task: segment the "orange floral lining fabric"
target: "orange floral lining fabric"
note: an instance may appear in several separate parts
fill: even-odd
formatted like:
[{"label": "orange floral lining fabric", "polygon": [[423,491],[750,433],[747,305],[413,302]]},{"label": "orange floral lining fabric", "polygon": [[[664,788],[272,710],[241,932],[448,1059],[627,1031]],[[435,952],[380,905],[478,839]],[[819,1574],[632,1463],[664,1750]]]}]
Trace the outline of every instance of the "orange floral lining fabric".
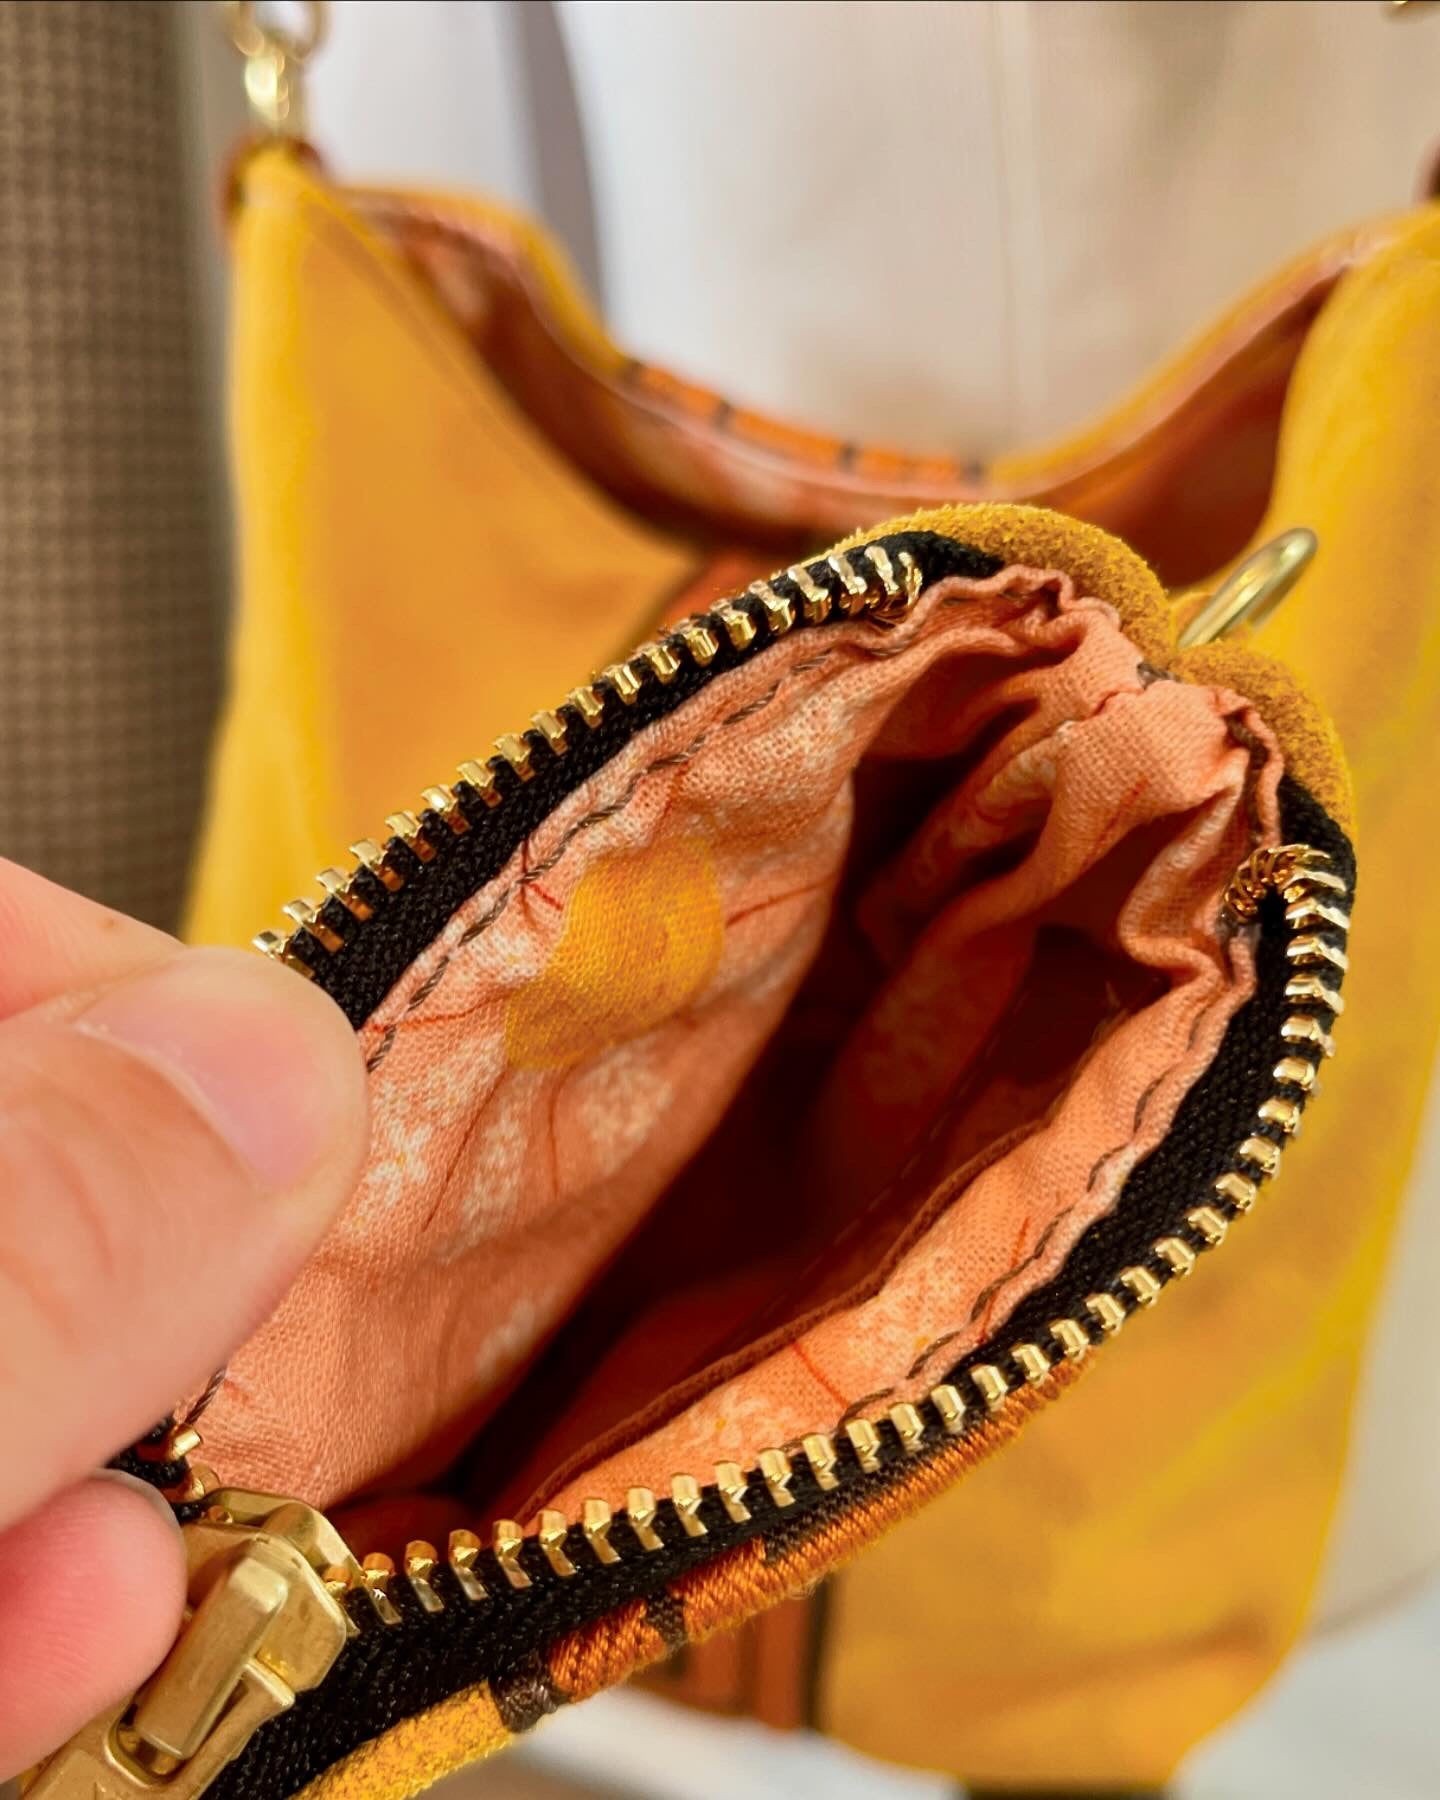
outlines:
[{"label": "orange floral lining fabric", "polygon": [[237,1356],[207,1422],[207,1445],[228,1480],[329,1505],[492,1408],[717,1125],[818,954],[851,842],[857,764],[957,764],[957,780],[865,891],[861,923],[887,973],[822,1086],[808,1128],[837,1184],[865,1179],[877,1142],[916,1132],[954,1068],[933,1046],[979,1041],[966,996],[983,1013],[987,951],[1018,923],[1078,895],[1114,916],[1098,925],[1154,981],[1154,998],[1101,1033],[1046,1116],[953,1193],[941,1182],[927,1228],[897,1254],[878,1291],[841,1308],[596,1463],[572,1456],[556,1504],[595,1494],[619,1506],[630,1483],[664,1487],[675,1470],[701,1470],[833,1424],[862,1395],[918,1392],[1043,1281],[1157,1141],[1254,983],[1246,949],[1215,935],[1224,881],[1256,837],[1274,838],[1280,757],[1253,709],[1233,693],[1160,679],[1125,639],[1113,610],[1049,571],[1010,569],[986,582],[940,582],[893,631],[862,621],[796,633],[703,690],[641,736],[547,818],[499,877],[466,902],[363,1028],[375,1118],[369,1166],[354,1199],[273,1316]]}]

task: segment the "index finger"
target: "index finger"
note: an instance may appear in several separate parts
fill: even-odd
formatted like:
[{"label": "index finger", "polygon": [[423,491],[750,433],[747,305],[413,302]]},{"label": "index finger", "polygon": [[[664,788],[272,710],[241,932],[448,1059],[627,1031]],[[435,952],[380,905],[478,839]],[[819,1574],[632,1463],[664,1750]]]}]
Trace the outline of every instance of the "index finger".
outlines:
[{"label": "index finger", "polygon": [[97,988],[175,952],[178,943],[171,936],[66,889],[13,862],[0,857],[0,1018],[7,1018],[63,994]]}]

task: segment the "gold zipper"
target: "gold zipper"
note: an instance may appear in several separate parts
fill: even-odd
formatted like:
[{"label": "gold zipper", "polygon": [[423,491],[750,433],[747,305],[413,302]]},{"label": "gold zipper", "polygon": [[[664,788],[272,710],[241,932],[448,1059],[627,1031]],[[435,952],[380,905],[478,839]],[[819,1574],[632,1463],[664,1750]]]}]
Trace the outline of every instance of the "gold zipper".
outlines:
[{"label": "gold zipper", "polygon": [[[1154,1238],[1145,1259],[1120,1269],[1109,1287],[1089,1294],[1073,1315],[1054,1318],[1039,1341],[1020,1342],[914,1401],[896,1402],[881,1417],[849,1419],[839,1434],[817,1429],[793,1444],[761,1450],[750,1473],[731,1461],[717,1464],[707,1485],[688,1472],[671,1477],[667,1505],[649,1488],[633,1486],[619,1515],[598,1497],[583,1500],[577,1518],[546,1508],[529,1535],[513,1520],[496,1521],[486,1541],[469,1529],[451,1532],[444,1556],[427,1540],[411,1540],[398,1560],[379,1552],[357,1559],[327,1519],[302,1503],[213,1487],[214,1478],[196,1465],[169,1498],[206,1504],[202,1518],[184,1527],[190,1571],[188,1618],[168,1659],[136,1697],[96,1719],[21,1784],[27,1800],[134,1800],[137,1795],[200,1796],[264,1723],[323,1681],[355,1631],[417,1621],[442,1619],[454,1607],[497,1609],[538,1582],[571,1580],[709,1537],[726,1524],[762,1528],[798,1503],[796,1482],[814,1499],[904,1475],[906,1465],[1001,1414],[1021,1389],[1049,1381],[1057,1364],[1086,1358],[1227,1238],[1231,1224],[1253,1209],[1263,1184],[1279,1172],[1283,1143],[1297,1133],[1321,1063],[1334,1052],[1329,1025],[1344,1009],[1333,979],[1347,968],[1348,889],[1325,853],[1303,843],[1256,850],[1237,870],[1224,894],[1223,915],[1234,930],[1253,924],[1267,896],[1281,897],[1289,974],[1271,1087],[1225,1168],[1175,1229]],[[155,1461],[181,1461],[198,1446],[198,1434],[184,1426],[149,1448]]]},{"label": "gold zipper", "polygon": [[[283,908],[289,928],[262,932],[253,940],[257,949],[313,980],[321,962],[352,943],[355,930],[370,923],[383,899],[372,883],[391,896],[406,888],[415,866],[433,863],[448,838],[464,838],[533,779],[538,752],[564,758],[580,734],[596,731],[617,713],[634,707],[648,681],[668,687],[687,665],[708,670],[725,644],[734,657],[746,657],[802,624],[808,626],[861,618],[886,626],[897,624],[913,607],[926,578],[912,551],[900,548],[893,559],[883,539],[753,582],[743,596],[726,600],[600,671],[590,682],[571,690],[555,708],[537,712],[523,731],[500,735],[489,758],[461,762],[456,783],[425,788],[421,812],[401,811],[387,817],[388,841],[363,839],[350,846],[356,865],[349,873],[331,867],[318,874],[319,899],[296,898]],[[775,583],[787,581],[795,593],[781,593]],[[344,910],[325,916],[327,902]]]}]

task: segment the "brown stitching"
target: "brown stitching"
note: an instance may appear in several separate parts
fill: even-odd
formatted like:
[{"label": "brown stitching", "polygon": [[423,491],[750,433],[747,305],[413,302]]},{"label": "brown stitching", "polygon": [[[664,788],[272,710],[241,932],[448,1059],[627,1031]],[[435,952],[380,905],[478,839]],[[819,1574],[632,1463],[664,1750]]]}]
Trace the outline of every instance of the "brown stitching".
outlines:
[{"label": "brown stitching", "polygon": [[888,1398],[895,1390],[893,1385],[886,1388],[862,1396],[851,1404],[841,1416],[837,1423],[837,1429],[843,1428],[846,1423],[859,1416],[872,1405]]},{"label": "brown stitching", "polygon": [[[1158,1076],[1142,1093],[1138,1099],[1133,1117],[1132,1130],[1138,1132],[1151,1099],[1160,1085]],[[1187,1042],[1187,1049],[1191,1046]],[[1189,1042],[1193,1042],[1193,1036]]]},{"label": "brown stitching", "polygon": [[1247,752],[1248,764],[1241,799],[1252,842],[1258,842],[1263,832],[1263,823],[1260,818],[1256,796],[1260,772],[1269,760],[1269,751],[1263,742],[1244,725],[1239,715],[1232,713],[1223,715],[1223,722],[1229,735],[1236,744]]},{"label": "brown stitching", "polygon": [[[1073,1203],[1055,1215],[1038,1238],[1032,1251],[1010,1269],[996,1278],[976,1297],[969,1314],[968,1323],[973,1324],[979,1319],[991,1302],[1009,1282],[1041,1258],[1062,1221],[1075,1209]],[[923,1359],[914,1372],[918,1374],[923,1364]]]},{"label": "brown stitching", "polygon": [[645,1600],[645,1622],[657,1635],[668,1652],[673,1653],[683,1648],[688,1641],[685,1623],[685,1610],[683,1598],[667,1586],[647,1596]]},{"label": "brown stitching", "polygon": [[946,1332],[928,1344],[906,1373],[906,1380],[914,1380],[920,1375],[929,1359],[938,1351],[962,1335],[961,1329],[957,1328]]}]

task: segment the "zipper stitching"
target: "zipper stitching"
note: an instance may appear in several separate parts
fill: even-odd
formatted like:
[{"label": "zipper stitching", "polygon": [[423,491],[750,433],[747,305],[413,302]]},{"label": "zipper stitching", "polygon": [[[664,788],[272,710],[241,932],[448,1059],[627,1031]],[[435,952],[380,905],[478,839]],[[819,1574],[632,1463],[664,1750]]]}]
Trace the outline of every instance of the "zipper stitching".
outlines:
[{"label": "zipper stitching", "polygon": [[520,842],[550,811],[646,728],[717,678],[794,631],[867,620],[893,626],[909,612],[922,589],[951,574],[983,579],[1004,567],[1001,560],[932,531],[892,533],[809,563],[797,563],[662,634],[569,692],[555,707],[536,713],[526,728],[497,737],[492,755],[461,762],[454,782],[424,789],[419,810],[391,814],[385,840],[363,839],[351,846],[355,867],[321,871],[318,897],[294,899],[283,908],[287,929],[260,932],[255,947],[326,989],[358,1028],[466,898],[499,872]]}]

